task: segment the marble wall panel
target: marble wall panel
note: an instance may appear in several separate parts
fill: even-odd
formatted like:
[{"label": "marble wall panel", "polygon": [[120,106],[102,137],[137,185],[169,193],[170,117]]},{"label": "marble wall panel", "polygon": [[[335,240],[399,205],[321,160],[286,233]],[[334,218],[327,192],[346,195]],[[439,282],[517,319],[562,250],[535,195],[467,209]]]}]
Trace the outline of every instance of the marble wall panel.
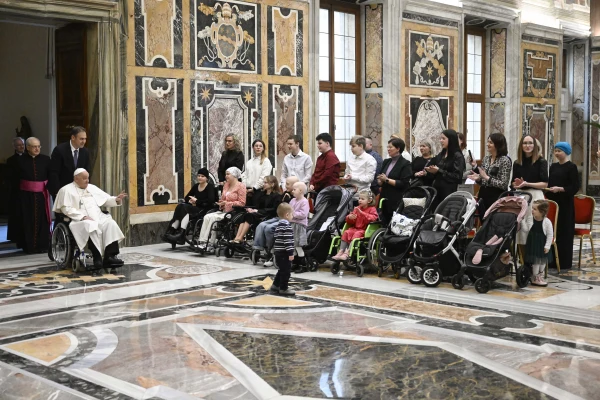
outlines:
[{"label": "marble wall panel", "polygon": [[580,45],[574,45],[573,48],[573,103],[585,103],[585,55],[586,52],[585,47],[585,43]]},{"label": "marble wall panel", "polygon": [[183,80],[152,77],[136,77],[136,135],[137,181],[138,191],[137,206],[144,206],[177,203],[179,198],[184,197],[183,175]]},{"label": "marble wall panel", "polygon": [[379,88],[383,87],[383,11],[384,9],[383,4],[372,4],[365,7],[365,87],[369,88],[374,87]]},{"label": "marble wall panel", "polygon": [[571,161],[578,166],[583,166],[584,160],[585,129],[586,125],[584,123],[584,108],[578,107],[573,107],[573,115],[572,124],[573,128],[572,133],[572,150]]},{"label": "marble wall panel", "polygon": [[406,78],[410,87],[417,87],[443,89],[448,89],[452,88],[451,82],[453,77],[448,75],[452,73],[452,60],[449,53],[452,46],[451,37],[442,35],[409,30],[407,34],[406,48],[409,49],[409,56],[407,60],[406,73]]},{"label": "marble wall panel", "polygon": [[[245,158],[249,158],[251,143],[256,134],[260,135],[260,125],[257,119],[260,114],[261,88],[259,84],[220,85],[213,81],[193,81],[191,91],[192,106],[191,113],[192,159],[192,176],[200,167],[206,167],[213,176],[213,180],[217,180],[217,169],[224,147],[224,138],[231,133],[237,137],[245,154]],[[254,130],[259,127],[258,131]]]},{"label": "marble wall panel", "polygon": [[[279,169],[283,159],[287,153],[285,146],[287,138],[291,135],[297,135],[303,138],[303,95],[302,86],[269,84],[269,119],[268,123],[269,141],[269,157],[275,168]],[[303,143],[303,151],[307,150],[307,144]]]},{"label": "marble wall panel", "polygon": [[408,96],[407,109],[410,137],[410,141],[406,142],[410,144],[410,151],[413,156],[420,156],[419,146],[422,140],[426,139],[430,140],[433,146],[433,154],[437,154],[441,151],[440,140],[441,132],[449,127],[449,123],[452,119],[451,110],[451,98],[447,97],[436,99],[423,98],[416,96]]},{"label": "marble wall panel", "polygon": [[[600,123],[600,53],[593,53],[592,60],[592,64],[591,93],[590,97],[591,101],[591,105],[590,120],[596,123]],[[599,148],[600,142],[599,138],[600,134],[600,130],[594,127],[590,127],[590,146],[589,179],[595,181],[594,184],[596,185],[600,184],[600,175],[599,160],[596,152]]]},{"label": "marble wall panel", "polygon": [[301,77],[303,73],[303,10],[298,10],[278,7],[268,6],[267,11],[267,27],[268,75],[295,76]]},{"label": "marble wall panel", "polygon": [[202,70],[231,70],[242,73],[260,73],[260,24],[261,20],[259,4],[238,1],[232,2],[225,2],[214,0],[192,0],[191,15],[192,38],[193,42],[191,56],[192,68]]},{"label": "marble wall panel", "polygon": [[500,133],[504,134],[505,124],[505,103],[502,102],[498,103],[489,103],[489,133]]},{"label": "marble wall panel", "polygon": [[504,98],[506,95],[506,53],[507,33],[507,29],[492,29],[490,32],[491,37],[490,54],[490,97],[495,98]]},{"label": "marble wall panel", "polygon": [[556,73],[556,54],[544,51],[524,49],[523,54],[523,97],[529,97],[555,99],[556,91],[555,81]]},{"label": "marble wall panel", "polygon": [[383,118],[383,95],[379,93],[370,93],[365,95],[365,110],[366,108],[365,123],[366,129],[364,133],[365,136],[369,136],[372,140],[374,149],[380,154],[382,154],[383,145],[382,142]]},{"label": "marble wall panel", "polygon": [[550,104],[545,106],[540,106],[536,104],[523,104],[523,135],[530,135],[539,140],[543,149],[543,153],[548,160],[553,160],[554,135],[554,121],[555,117],[554,110],[555,106]]},{"label": "marble wall panel", "polygon": [[139,66],[149,66],[165,68],[183,68],[183,60],[182,0],[134,0],[135,64]]}]

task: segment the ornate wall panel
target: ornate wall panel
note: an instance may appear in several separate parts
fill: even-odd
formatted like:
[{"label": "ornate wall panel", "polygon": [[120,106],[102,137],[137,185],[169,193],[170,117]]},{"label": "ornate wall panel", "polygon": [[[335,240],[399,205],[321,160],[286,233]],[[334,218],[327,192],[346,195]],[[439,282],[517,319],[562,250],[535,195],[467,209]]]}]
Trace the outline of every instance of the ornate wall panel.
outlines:
[{"label": "ornate wall panel", "polygon": [[260,104],[262,95],[261,86],[257,84],[250,84],[228,85],[224,87],[218,86],[216,82],[206,81],[193,81],[191,91],[192,111],[191,121],[192,127],[192,177],[200,167],[207,167],[210,173],[216,178],[218,166],[224,146],[224,140],[227,135],[232,134],[238,138],[246,155],[250,154],[250,146],[257,132],[260,134]]},{"label": "ornate wall panel", "polygon": [[580,107],[573,107],[573,117],[572,124],[573,128],[572,133],[572,150],[571,161],[578,166],[583,166],[584,160],[584,152],[585,134],[584,134],[586,125],[584,123],[584,109]]},{"label": "ornate wall panel", "polygon": [[489,103],[489,123],[490,133],[500,133],[504,134],[505,124],[505,103],[501,102],[497,103]]},{"label": "ornate wall panel", "polygon": [[366,111],[365,120],[366,129],[363,135],[371,137],[374,149],[380,154],[382,154],[383,145],[382,144],[383,116],[383,95],[380,93],[370,93],[365,95],[365,107]]},{"label": "ornate wall panel", "polygon": [[268,60],[268,75],[299,76],[303,76],[303,12],[300,10],[268,6],[267,9],[267,38]]},{"label": "ornate wall panel", "polygon": [[554,134],[555,115],[554,114],[555,106],[550,104],[549,105],[541,106],[537,104],[523,104],[523,135],[530,135],[539,140],[543,148],[547,150],[544,153],[547,160],[553,160]]},{"label": "ornate wall panel", "polygon": [[152,77],[136,77],[136,134],[137,162],[137,205],[141,206],[177,203],[179,198],[184,197],[183,173],[183,79],[168,79]]},{"label": "ornate wall panel", "polygon": [[[298,135],[303,138],[303,94],[301,86],[287,85],[269,84],[268,88],[269,94],[269,118],[268,129],[269,141],[268,145],[269,149],[269,157],[275,168],[279,168],[283,159],[287,153],[285,146],[287,138],[291,135]],[[302,147],[307,150],[307,145],[305,142]]]},{"label": "ornate wall panel", "polygon": [[406,73],[406,78],[410,87],[438,88],[439,89],[450,89],[454,86],[451,57],[449,55],[449,50],[453,45],[453,38],[448,36],[409,30],[407,32],[406,45],[409,50],[409,56],[407,60]]},{"label": "ornate wall panel", "polygon": [[[590,120],[597,123],[600,123],[600,53],[592,53],[592,70],[591,93],[590,97],[591,101]],[[590,151],[589,172],[589,183],[593,185],[600,185],[600,175],[599,160],[595,151],[599,148],[599,140],[600,130],[592,127],[590,127],[590,143],[589,147]]]},{"label": "ornate wall panel", "polygon": [[406,142],[411,144],[410,151],[413,156],[420,156],[419,146],[422,140],[426,139],[430,140],[433,146],[433,154],[438,154],[441,149],[440,142],[441,132],[449,127],[449,123],[452,119],[452,99],[447,97],[436,99],[423,98],[415,96],[407,96],[407,117],[406,121],[410,132],[410,137]]},{"label": "ornate wall panel", "polygon": [[495,98],[504,98],[506,95],[506,55],[507,29],[492,29],[490,32],[491,37],[490,54],[491,65],[490,66],[490,97]]},{"label": "ornate wall panel", "polygon": [[545,98],[554,99],[556,95],[555,79],[556,71],[556,53],[547,52],[545,51],[525,49],[523,53],[523,97]]},{"label": "ornate wall panel", "polygon": [[135,65],[140,66],[149,66],[165,68],[183,68],[183,60],[182,45],[183,41],[182,18],[182,0],[134,0],[135,32]]},{"label": "ornate wall panel", "polygon": [[573,66],[573,103],[585,103],[585,54],[586,52],[585,47],[585,43],[580,45],[573,45],[573,57],[574,61]]},{"label": "ornate wall panel", "polygon": [[372,87],[379,88],[383,87],[383,11],[384,9],[383,4],[373,4],[365,6],[365,38],[368,38],[365,42],[365,87],[369,88]]},{"label": "ornate wall panel", "polygon": [[260,8],[258,4],[236,1],[192,0],[192,16],[191,20],[192,32],[191,60],[193,69],[214,70],[232,70],[242,73],[260,73],[260,59],[259,55],[260,43]]}]

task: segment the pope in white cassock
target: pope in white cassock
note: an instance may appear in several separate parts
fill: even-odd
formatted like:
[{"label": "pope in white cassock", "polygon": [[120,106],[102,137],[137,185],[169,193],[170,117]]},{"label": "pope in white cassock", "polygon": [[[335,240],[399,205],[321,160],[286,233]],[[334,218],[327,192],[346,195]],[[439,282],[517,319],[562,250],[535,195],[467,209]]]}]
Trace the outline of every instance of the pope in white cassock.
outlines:
[{"label": "pope in white cassock", "polygon": [[124,192],[115,197],[106,193],[93,184],[89,184],[89,174],[84,168],[77,168],[74,173],[74,182],[64,186],[59,191],[55,200],[53,211],[61,213],[71,219],[69,228],[81,250],[87,245],[92,253],[95,267],[99,269],[103,267],[112,267],[111,273],[115,272],[114,267],[123,265],[123,261],[116,257],[119,252],[118,242],[124,239],[124,235],[117,224],[109,214],[104,214],[100,207],[111,207],[120,206],[123,198],[128,195]]}]

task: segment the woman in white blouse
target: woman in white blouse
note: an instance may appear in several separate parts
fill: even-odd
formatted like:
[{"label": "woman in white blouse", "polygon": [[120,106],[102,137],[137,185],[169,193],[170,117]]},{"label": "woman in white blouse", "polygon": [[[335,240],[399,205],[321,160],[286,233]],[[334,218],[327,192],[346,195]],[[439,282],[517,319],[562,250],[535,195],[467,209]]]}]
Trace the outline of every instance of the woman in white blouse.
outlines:
[{"label": "woman in white blouse", "polygon": [[242,180],[247,188],[247,192],[251,193],[255,190],[262,189],[265,177],[271,175],[273,167],[265,151],[265,143],[260,139],[256,139],[252,144],[254,155],[246,163],[244,171],[242,175]]}]

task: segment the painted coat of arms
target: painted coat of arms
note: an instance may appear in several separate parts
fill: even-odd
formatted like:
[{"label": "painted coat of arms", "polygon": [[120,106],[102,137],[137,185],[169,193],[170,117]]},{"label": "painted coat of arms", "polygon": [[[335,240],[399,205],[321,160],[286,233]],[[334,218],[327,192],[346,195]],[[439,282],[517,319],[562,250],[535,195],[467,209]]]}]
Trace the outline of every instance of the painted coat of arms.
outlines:
[{"label": "painted coat of arms", "polygon": [[[256,73],[260,68],[256,50],[257,46],[260,16],[260,11],[256,4],[231,1],[226,2],[210,0],[201,1],[195,0],[196,6],[195,11],[196,15],[195,24],[196,29],[195,54],[195,69],[207,69],[234,70],[241,72]],[[194,56],[194,48],[191,52]]]},{"label": "painted coat of arms", "polygon": [[412,68],[411,73],[410,86],[449,88],[449,81],[447,75],[449,41],[449,37],[409,31],[409,37],[410,49],[409,64]]}]

